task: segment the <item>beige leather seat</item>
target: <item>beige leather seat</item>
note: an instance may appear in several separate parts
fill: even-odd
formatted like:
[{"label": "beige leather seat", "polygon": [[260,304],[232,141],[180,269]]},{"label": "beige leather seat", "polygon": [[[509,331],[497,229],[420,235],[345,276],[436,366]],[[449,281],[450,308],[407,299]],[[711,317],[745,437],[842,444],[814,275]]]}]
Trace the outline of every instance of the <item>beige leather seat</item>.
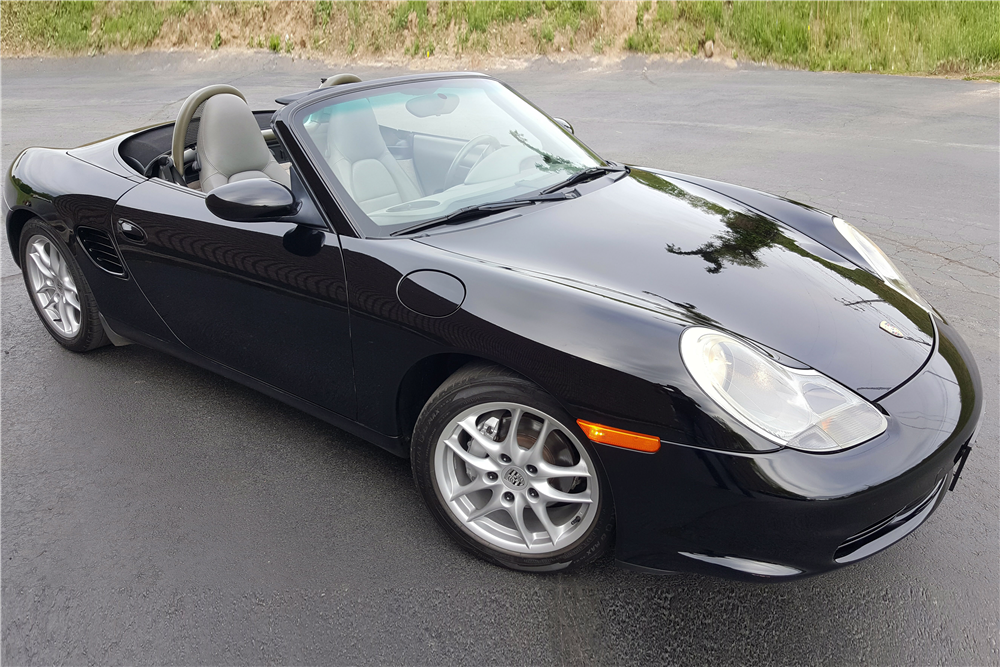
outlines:
[{"label": "beige leather seat", "polygon": [[269,178],[290,187],[289,172],[274,159],[261,134],[261,130],[250,109],[242,99],[233,94],[215,94],[204,103],[197,135],[197,149],[200,166],[200,182],[202,191],[206,193],[226,183],[258,178]]},{"label": "beige leather seat", "polygon": [[399,165],[388,149],[381,135],[376,118],[368,101],[363,99],[337,105],[327,127],[327,159],[334,173],[363,211],[368,212],[379,210],[421,197],[420,192]]}]

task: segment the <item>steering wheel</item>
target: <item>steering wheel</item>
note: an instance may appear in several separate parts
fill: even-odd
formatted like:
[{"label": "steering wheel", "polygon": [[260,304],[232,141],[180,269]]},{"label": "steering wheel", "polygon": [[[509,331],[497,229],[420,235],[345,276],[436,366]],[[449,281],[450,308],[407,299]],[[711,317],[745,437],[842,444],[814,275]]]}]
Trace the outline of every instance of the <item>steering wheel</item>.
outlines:
[{"label": "steering wheel", "polygon": [[471,152],[475,148],[482,145],[486,145],[486,148],[470,167],[470,172],[484,157],[501,147],[498,140],[491,135],[485,134],[474,138],[469,141],[461,148],[451,164],[446,174],[444,181],[444,190],[448,189],[459,183],[457,176],[457,172],[460,164]]}]

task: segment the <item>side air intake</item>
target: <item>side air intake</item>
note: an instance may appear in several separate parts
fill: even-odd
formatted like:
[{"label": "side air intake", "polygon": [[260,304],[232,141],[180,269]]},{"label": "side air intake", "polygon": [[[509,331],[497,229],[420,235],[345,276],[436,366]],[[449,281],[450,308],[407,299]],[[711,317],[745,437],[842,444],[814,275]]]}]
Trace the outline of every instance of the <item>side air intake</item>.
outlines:
[{"label": "side air intake", "polygon": [[77,227],[76,232],[82,246],[93,262],[102,269],[112,274],[120,276],[125,274],[123,261],[108,234],[104,231],[87,227]]}]

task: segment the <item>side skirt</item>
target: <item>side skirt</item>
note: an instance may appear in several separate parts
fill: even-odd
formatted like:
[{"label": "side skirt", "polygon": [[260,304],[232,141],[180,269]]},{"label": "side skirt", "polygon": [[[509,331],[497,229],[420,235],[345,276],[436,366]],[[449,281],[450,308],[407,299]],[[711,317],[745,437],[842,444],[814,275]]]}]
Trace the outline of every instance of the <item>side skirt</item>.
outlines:
[{"label": "side skirt", "polygon": [[389,436],[376,431],[327,409],[311,403],[229,367],[207,358],[183,346],[163,341],[143,333],[117,321],[108,321],[102,315],[102,323],[107,331],[114,334],[113,343],[116,339],[136,343],[180,359],[237,382],[302,411],[403,458],[409,458],[409,449],[398,436]]}]

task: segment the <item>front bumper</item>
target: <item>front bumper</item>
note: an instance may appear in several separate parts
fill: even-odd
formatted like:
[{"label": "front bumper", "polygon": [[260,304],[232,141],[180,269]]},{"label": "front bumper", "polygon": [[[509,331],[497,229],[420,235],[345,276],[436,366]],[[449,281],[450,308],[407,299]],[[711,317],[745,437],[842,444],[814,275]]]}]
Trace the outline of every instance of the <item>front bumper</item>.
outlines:
[{"label": "front bumper", "polygon": [[979,375],[969,350],[951,327],[939,321],[937,346],[922,371],[876,403],[887,413],[890,428],[875,440],[842,452],[821,455],[786,449],[765,453],[720,452],[666,443],[655,455],[602,446],[599,453],[614,492],[618,523],[617,560],[624,566],[649,571],[690,571],[741,579],[794,578],[823,572],[863,559],[902,539],[926,520],[950,489],[954,476],[968,456],[983,405]]}]

